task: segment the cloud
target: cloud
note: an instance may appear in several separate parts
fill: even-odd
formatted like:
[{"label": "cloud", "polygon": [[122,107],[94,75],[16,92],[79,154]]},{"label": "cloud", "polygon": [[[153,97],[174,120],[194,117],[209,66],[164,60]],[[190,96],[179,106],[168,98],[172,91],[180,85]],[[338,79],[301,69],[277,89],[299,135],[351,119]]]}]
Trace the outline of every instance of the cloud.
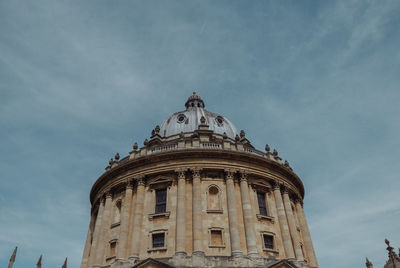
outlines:
[{"label": "cloud", "polygon": [[399,222],[397,161],[400,157],[398,116],[400,95],[398,88],[399,51],[400,39],[397,33],[399,4],[396,0],[379,3],[371,1],[339,1],[326,3],[242,2],[107,2],[57,2],[44,0],[32,2],[3,1],[0,5],[0,132],[1,169],[0,212],[2,216],[0,240],[0,263],[5,265],[14,246],[18,244],[20,249],[15,267],[31,267],[42,252],[47,267],[61,265],[66,255],[72,267],[79,266],[89,219],[88,195],[92,184],[115,153],[127,154],[136,140],[140,145],[156,124],[160,124],[169,114],[182,109],[186,99],[195,87],[205,101],[207,109],[227,116],[261,150],[267,143],[278,149],[281,156],[289,161],[304,182],[306,190],[305,207],[320,267],[355,267],[363,264],[366,254],[378,266],[384,263],[386,256],[383,240],[387,236],[394,245],[400,245],[400,238],[393,222]]}]

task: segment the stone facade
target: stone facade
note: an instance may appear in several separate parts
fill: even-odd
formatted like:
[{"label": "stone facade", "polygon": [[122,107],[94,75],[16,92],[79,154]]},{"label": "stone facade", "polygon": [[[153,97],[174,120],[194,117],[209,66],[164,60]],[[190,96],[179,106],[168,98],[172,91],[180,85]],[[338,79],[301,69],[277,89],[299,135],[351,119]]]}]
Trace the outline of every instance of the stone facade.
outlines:
[{"label": "stone facade", "polygon": [[[276,150],[271,153],[267,145],[265,153],[255,149],[242,131],[238,134],[231,122],[224,117],[204,110],[204,101],[194,93],[186,103],[186,110],[169,117],[161,126],[153,130],[150,140],[146,140],[143,147],[139,149],[136,143],[128,156],[120,160],[119,154],[110,161],[105,173],[94,183],[90,196],[92,206],[90,223],[82,261],[81,268],[104,267],[301,267],[319,267],[316,258],[303,208],[304,189],[301,180],[292,170],[287,161],[283,163]],[[185,132],[179,128],[190,130]]]}]

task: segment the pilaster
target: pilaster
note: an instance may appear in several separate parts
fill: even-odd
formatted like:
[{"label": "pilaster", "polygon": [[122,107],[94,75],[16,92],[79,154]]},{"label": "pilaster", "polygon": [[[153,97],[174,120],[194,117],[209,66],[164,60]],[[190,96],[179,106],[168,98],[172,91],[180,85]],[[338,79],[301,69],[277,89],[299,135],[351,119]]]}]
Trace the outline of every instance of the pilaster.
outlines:
[{"label": "pilaster", "polygon": [[230,233],[231,245],[232,257],[241,257],[243,254],[240,244],[240,237],[237,222],[238,215],[236,206],[236,202],[234,184],[234,176],[235,170],[229,169],[224,170],[226,174],[225,178],[226,180],[228,211],[228,216]]},{"label": "pilaster", "polygon": [[255,231],[253,219],[253,214],[251,209],[251,205],[249,193],[249,189],[247,179],[247,174],[244,170],[240,170],[240,185],[242,204],[243,215],[244,221],[245,233],[247,249],[247,253],[249,257],[253,258],[258,257],[256,241]]}]

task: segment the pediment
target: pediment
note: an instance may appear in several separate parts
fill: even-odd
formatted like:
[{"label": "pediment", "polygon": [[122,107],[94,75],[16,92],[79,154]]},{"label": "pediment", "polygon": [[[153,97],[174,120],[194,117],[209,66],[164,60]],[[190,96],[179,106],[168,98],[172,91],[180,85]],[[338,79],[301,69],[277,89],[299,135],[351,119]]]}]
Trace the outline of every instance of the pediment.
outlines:
[{"label": "pediment", "polygon": [[131,268],[165,268],[174,267],[166,263],[156,260],[157,259],[148,258],[138,263]]},{"label": "pediment", "polygon": [[171,186],[171,185],[174,180],[174,178],[169,176],[164,176],[160,175],[147,180],[149,188],[152,189],[163,188]]},{"label": "pediment", "polygon": [[265,267],[269,268],[297,268],[297,267],[286,260],[281,260],[270,264]]}]

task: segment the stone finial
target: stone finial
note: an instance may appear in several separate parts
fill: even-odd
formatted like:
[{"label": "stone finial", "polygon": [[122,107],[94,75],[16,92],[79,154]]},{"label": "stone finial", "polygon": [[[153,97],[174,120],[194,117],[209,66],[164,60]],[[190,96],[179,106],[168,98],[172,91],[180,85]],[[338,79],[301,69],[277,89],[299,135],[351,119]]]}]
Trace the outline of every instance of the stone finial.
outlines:
[{"label": "stone finial", "polygon": [[373,264],[370,262],[368,258],[366,258],[366,267],[369,268],[373,268]]},{"label": "stone finial", "polygon": [[41,264],[42,260],[42,255],[40,255],[39,259],[36,265],[36,268],[41,268],[42,266],[42,262]]},{"label": "stone finial", "polygon": [[240,138],[237,134],[235,137],[235,141],[237,142],[240,141]]},{"label": "stone finial", "polygon": [[109,165],[111,166],[114,162],[113,158],[112,157],[109,161]]},{"label": "stone finial", "polygon": [[242,130],[240,132],[240,138],[245,138],[245,132],[246,131]]},{"label": "stone finial", "polygon": [[267,144],[266,143],[265,150],[266,152],[270,152],[270,146]]},{"label": "stone finial", "polygon": [[118,161],[119,161],[120,157],[119,153],[117,152],[115,156],[115,160]]},{"label": "stone finial", "polygon": [[147,146],[149,142],[148,143],[148,139],[145,139],[144,144],[144,146]]},{"label": "stone finial", "polygon": [[274,155],[272,156],[276,156],[274,157],[278,156],[278,153],[276,149],[274,149],[272,154]]},{"label": "stone finial", "polygon": [[133,150],[136,151],[138,149],[138,145],[136,141],[133,146]]},{"label": "stone finial", "polygon": [[390,241],[386,238],[385,237],[385,242],[388,247],[390,247]]},{"label": "stone finial", "polygon": [[155,134],[155,130],[153,129],[151,133],[151,136],[154,136]]},{"label": "stone finial", "polygon": [[67,268],[67,258],[66,258],[62,267],[63,268]]},{"label": "stone finial", "polygon": [[227,139],[228,137],[226,132],[224,132],[223,135],[223,139]]},{"label": "stone finial", "polygon": [[184,132],[182,131],[179,135],[182,140],[184,137]]},{"label": "stone finial", "polygon": [[289,162],[286,160],[284,162],[284,166],[288,168],[290,168]]},{"label": "stone finial", "polygon": [[160,127],[161,126],[157,125],[154,130],[157,135],[160,131]]},{"label": "stone finial", "polygon": [[206,122],[206,120],[204,116],[203,115],[200,119],[201,124],[205,124]]},{"label": "stone finial", "polygon": [[16,257],[16,255],[18,247],[16,246],[10,258],[8,268],[12,268],[13,265],[15,261]]}]

